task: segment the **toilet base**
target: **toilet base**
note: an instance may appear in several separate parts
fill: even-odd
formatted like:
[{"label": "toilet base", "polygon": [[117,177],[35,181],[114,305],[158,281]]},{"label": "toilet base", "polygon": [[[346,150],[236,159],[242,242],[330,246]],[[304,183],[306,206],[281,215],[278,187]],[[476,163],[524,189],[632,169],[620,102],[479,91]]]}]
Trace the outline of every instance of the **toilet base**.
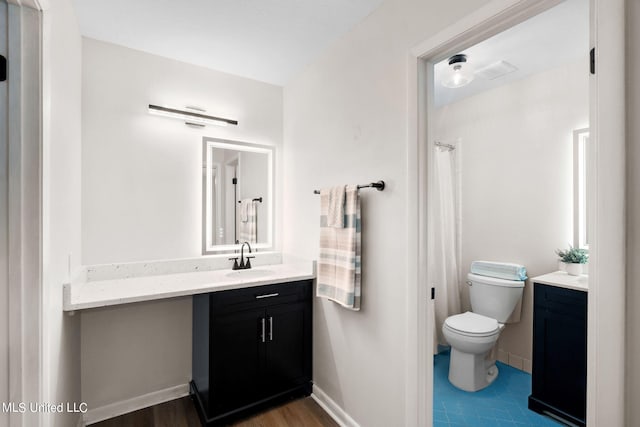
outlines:
[{"label": "toilet base", "polygon": [[490,358],[491,351],[485,354],[473,354],[461,352],[452,347],[450,355],[449,379],[450,383],[456,387],[465,391],[472,392],[478,391],[487,387],[497,378],[499,372],[494,359]]}]

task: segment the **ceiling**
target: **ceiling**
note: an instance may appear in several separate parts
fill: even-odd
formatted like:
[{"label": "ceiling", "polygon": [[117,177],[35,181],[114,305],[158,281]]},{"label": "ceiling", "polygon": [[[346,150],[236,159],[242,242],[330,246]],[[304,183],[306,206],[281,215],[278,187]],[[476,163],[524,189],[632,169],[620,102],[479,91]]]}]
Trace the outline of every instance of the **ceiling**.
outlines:
[{"label": "ceiling", "polygon": [[[332,43],[360,22],[384,0],[215,0],[74,0],[81,31],[84,36],[244,77],[283,86]],[[502,59],[518,67],[517,71],[494,80],[477,77],[469,85],[455,89],[444,88],[440,83],[448,67],[447,60],[435,65],[435,106],[442,106],[510,82],[586,57],[589,37],[589,0],[567,0],[557,6],[495,36],[458,53],[465,53],[476,70]]]},{"label": "ceiling", "polygon": [[448,59],[435,65],[434,70],[435,81],[434,94],[435,106],[440,107],[528,76],[588,57],[589,47],[589,0],[567,0],[557,6],[469,48],[456,53],[463,53],[467,55],[468,62],[477,70],[501,60],[516,66],[519,70],[493,80],[483,79],[477,75],[471,83],[463,87],[452,89],[444,87],[440,83],[448,71]]},{"label": "ceiling", "polygon": [[384,0],[180,0],[74,0],[77,15],[82,35],[169,58],[277,85],[283,85],[332,43],[371,13]]}]

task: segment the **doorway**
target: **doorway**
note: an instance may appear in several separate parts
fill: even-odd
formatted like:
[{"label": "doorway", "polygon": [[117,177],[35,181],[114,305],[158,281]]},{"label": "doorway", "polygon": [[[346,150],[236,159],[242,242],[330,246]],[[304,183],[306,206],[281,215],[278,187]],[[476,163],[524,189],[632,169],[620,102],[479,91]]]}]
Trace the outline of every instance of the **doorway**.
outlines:
[{"label": "doorway", "polygon": [[[556,249],[565,249],[573,240],[573,132],[589,126],[589,3],[584,0],[565,0],[559,4],[491,37],[460,50],[449,52],[448,57],[434,65],[434,101],[430,116],[434,135],[433,148],[429,150],[428,215],[428,284],[436,288],[435,331],[441,350],[434,358],[434,421],[463,420],[470,425],[511,420],[542,425],[553,423],[527,408],[532,390],[532,374],[534,317],[534,278],[551,273],[564,280],[568,274],[558,272]],[[574,417],[585,420],[585,386],[561,397],[557,407],[576,406]],[[573,349],[576,364],[581,363],[583,384],[586,379],[585,340],[580,348]],[[505,307],[483,304],[487,295],[494,301],[503,300]],[[470,355],[482,366],[471,371],[466,358]],[[485,331],[478,328],[482,320],[490,320]],[[493,325],[496,320],[501,324],[497,331]],[[493,283],[492,277],[507,281]],[[478,262],[490,261],[497,264],[487,265]],[[472,346],[480,338],[482,345]],[[449,328],[443,337],[444,324]]]},{"label": "doorway", "polygon": [[[623,63],[624,47],[624,1],[591,0],[590,5],[590,46],[595,48],[596,74],[590,76],[590,140],[595,154],[589,163],[593,172],[589,202],[589,218],[593,219],[589,229],[590,242],[587,389],[587,422],[590,426],[605,423],[612,425],[623,425],[623,402],[614,396],[624,395],[623,364],[619,360],[623,353],[624,325],[624,222],[624,137],[624,69],[613,65]],[[432,425],[433,369],[431,359],[433,352],[433,304],[429,299],[427,268],[422,261],[428,257],[427,236],[427,217],[428,153],[435,138],[432,111],[434,100],[426,82],[434,82],[433,66],[450,55],[492,36],[560,3],[560,1],[494,1],[415,47],[410,58],[410,131],[417,144],[409,150],[409,158],[417,158],[415,164],[410,163],[409,178],[411,189],[417,195],[415,224],[419,231],[415,239],[416,256],[413,260],[415,267],[415,287],[409,297],[416,300],[409,314],[409,331],[416,334],[415,365],[407,368],[419,373],[416,378],[408,381],[408,390],[416,390],[415,413],[410,402],[407,407],[408,421],[420,425]],[[599,111],[609,111],[605,117]],[[616,171],[604,174],[597,171]],[[415,176],[415,184],[410,183]]]}]

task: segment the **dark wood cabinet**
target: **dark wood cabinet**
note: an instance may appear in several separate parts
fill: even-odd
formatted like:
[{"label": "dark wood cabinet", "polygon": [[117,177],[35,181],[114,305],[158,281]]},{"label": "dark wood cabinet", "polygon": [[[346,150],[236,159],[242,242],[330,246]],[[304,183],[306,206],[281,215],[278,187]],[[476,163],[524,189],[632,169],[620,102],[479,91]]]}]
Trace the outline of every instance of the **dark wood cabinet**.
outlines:
[{"label": "dark wood cabinet", "polygon": [[256,339],[258,333],[258,326],[264,317],[264,309],[257,309],[225,314],[215,317],[210,336],[215,347],[211,349],[210,368],[211,388],[213,392],[209,410],[211,414],[224,414],[237,408],[248,405],[262,397],[260,384],[265,350],[263,344]]},{"label": "dark wood cabinet", "polygon": [[585,426],[586,412],[587,312],[587,292],[578,290],[567,289],[538,283],[534,283],[533,355],[532,376],[532,393],[529,398],[529,408],[540,413],[546,413],[579,426]]},{"label": "dark wood cabinet", "polygon": [[203,425],[219,425],[289,398],[310,394],[312,361],[311,352],[312,339],[311,308],[312,282],[308,280],[296,282],[239,289],[193,296],[193,378],[191,382],[191,391]]}]

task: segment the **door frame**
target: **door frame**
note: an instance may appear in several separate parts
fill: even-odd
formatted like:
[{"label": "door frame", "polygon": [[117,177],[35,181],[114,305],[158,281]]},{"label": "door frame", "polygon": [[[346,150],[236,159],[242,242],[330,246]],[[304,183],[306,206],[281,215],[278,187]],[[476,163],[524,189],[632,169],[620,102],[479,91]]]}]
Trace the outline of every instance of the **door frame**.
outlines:
[{"label": "door frame", "polygon": [[[596,48],[596,74],[590,76],[590,118],[592,157],[591,166],[589,215],[592,220],[588,230],[592,240],[589,283],[587,369],[587,425],[624,425],[624,405],[625,311],[625,86],[624,57],[625,51],[624,0],[590,0],[590,46]],[[407,231],[411,256],[408,261],[409,289],[407,297],[408,341],[406,371],[406,425],[432,426],[433,406],[433,303],[429,301],[426,263],[427,253],[427,172],[431,159],[429,144],[433,139],[432,119],[433,94],[427,90],[427,82],[433,81],[433,65],[452,52],[463,49],[511,27],[559,3],[563,0],[494,0],[411,49],[408,55],[408,199],[409,222]]]},{"label": "door frame", "polygon": [[[9,105],[7,126],[9,167],[8,174],[8,194],[7,198],[9,237],[8,255],[9,275],[9,393],[11,402],[44,402],[47,380],[44,369],[45,334],[44,329],[44,290],[42,285],[43,265],[43,205],[42,168],[44,131],[43,76],[42,68],[43,56],[43,29],[42,10],[47,0],[7,0],[8,6],[8,80]],[[42,425],[44,413],[14,412],[10,414],[9,426]]]},{"label": "door frame", "polygon": [[[9,293],[8,254],[8,204],[3,202],[0,206],[0,312],[1,316],[0,323],[0,348],[4,349],[9,347],[9,321],[7,313],[9,309],[8,300]],[[0,82],[0,130],[0,178],[0,200],[8,201],[8,135],[6,131],[8,118],[8,81]],[[9,401],[9,355],[7,351],[0,351],[0,402]],[[6,28],[8,21],[8,5],[4,0],[0,0],[0,28]],[[3,30],[0,34],[0,53],[6,59],[8,52],[7,32]],[[8,423],[9,413],[1,413],[0,418],[0,424]]]}]

